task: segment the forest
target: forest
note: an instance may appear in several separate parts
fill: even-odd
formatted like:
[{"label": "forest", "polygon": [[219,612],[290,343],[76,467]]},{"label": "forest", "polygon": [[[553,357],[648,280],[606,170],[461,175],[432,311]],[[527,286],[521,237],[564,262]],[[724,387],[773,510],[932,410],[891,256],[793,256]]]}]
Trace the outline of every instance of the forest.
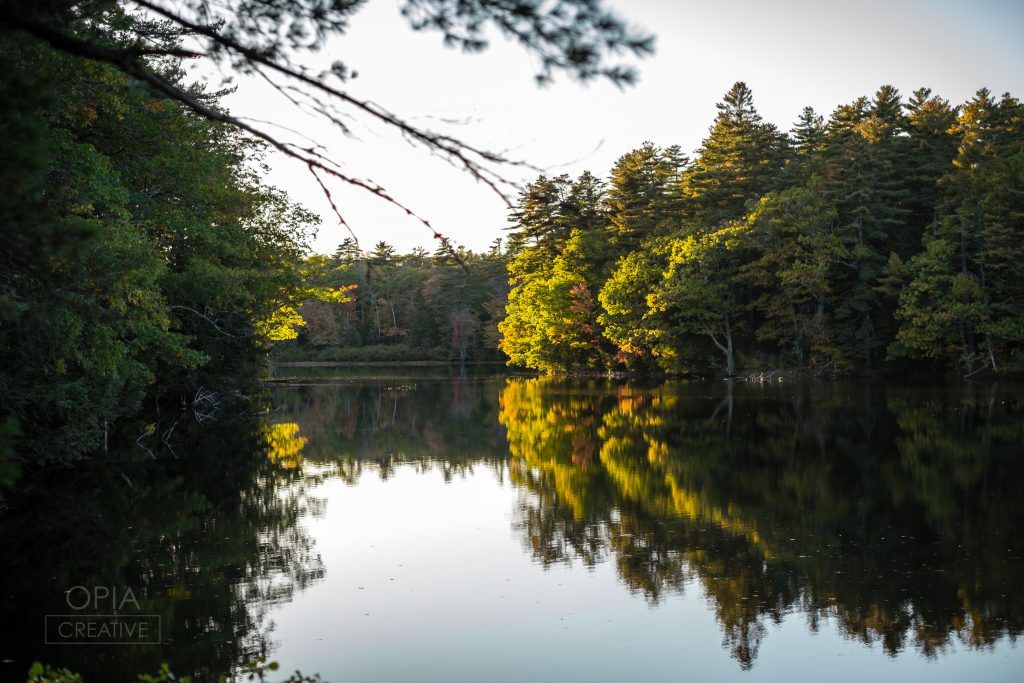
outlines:
[{"label": "forest", "polygon": [[[114,0],[0,0],[0,133],[5,153],[0,161],[0,349],[0,501],[27,472],[128,451],[144,457],[173,451],[173,437],[227,415],[255,416],[270,349],[301,355],[321,346],[374,347],[348,359],[385,360],[424,358],[461,362],[500,359],[497,329],[508,285],[499,245],[485,255],[462,250],[431,227],[439,251],[400,255],[384,243],[365,256],[353,239],[331,258],[310,255],[309,245],[322,219],[264,181],[274,157],[299,162],[303,180],[322,190],[340,224],[348,228],[332,193],[339,187],[356,188],[431,228],[429,221],[355,168],[343,167],[325,149],[290,140],[286,121],[265,121],[231,113],[223,104],[242,78],[267,81],[286,101],[345,132],[354,121],[372,121],[421,151],[439,157],[507,200],[515,160],[428,127],[346,90],[357,71],[338,59],[321,71],[303,60],[321,51],[328,39],[344,34],[364,2],[246,0],[228,4],[189,0],[172,5]],[[437,34],[445,45],[476,53],[488,48],[490,27],[500,26],[506,38],[540,59],[533,77],[542,84],[561,74],[578,81],[603,80],[625,86],[635,81],[635,70],[620,58],[651,54],[654,38],[631,29],[599,3],[562,0],[542,5],[466,4],[444,0],[405,0],[399,9],[407,30]]]},{"label": "forest", "polygon": [[310,291],[338,293],[333,297],[308,298],[297,310],[302,322],[296,327],[297,339],[275,345],[274,358],[279,361],[300,360],[355,362],[500,362],[506,358],[499,349],[500,335],[496,326],[503,318],[509,286],[501,239],[496,239],[487,253],[479,254],[454,246],[445,239],[432,254],[420,247],[404,255],[382,240],[366,253],[353,238],[346,238],[331,256],[313,255],[306,258],[300,271]]},{"label": "forest", "polygon": [[[261,181],[267,151],[281,144],[224,113],[217,103],[228,91],[185,81],[179,45],[198,29],[180,21],[156,21],[100,4],[66,25],[86,37],[103,28],[100,48],[17,18],[22,30],[0,34],[2,133],[7,142],[0,213],[6,230],[0,266],[0,375],[0,481],[13,482],[20,462],[70,461],[152,428],[159,420],[125,426],[127,420],[169,406],[221,406],[228,396],[246,396],[274,345],[279,360],[494,362],[549,372],[726,373],[802,368],[819,376],[900,370],[927,373],[1015,373],[1021,369],[1024,201],[1024,108],[1016,98],[982,91],[958,107],[922,88],[905,98],[890,85],[835,110],[827,121],[808,107],[788,133],[761,119],[748,86],[737,82],[724,97],[707,137],[691,159],[678,147],[647,143],[619,158],[606,181],[594,175],[538,177],[512,203],[508,234],[484,253],[469,252],[440,235],[437,249],[400,254],[384,241],[365,251],[349,238],[330,256],[308,254],[307,243],[321,219]],[[569,62],[551,65],[585,76],[616,76]],[[317,181],[332,172],[309,163]],[[381,188],[369,187],[386,201],[395,201]],[[424,133],[420,141],[450,144]],[[145,55],[124,46],[146,44]]]},{"label": "forest", "polygon": [[[1021,665],[1024,481],[1024,103],[1008,93],[960,90],[956,83],[1013,85],[1022,52],[981,55],[1021,13],[1006,7],[933,8],[936,20],[978,22],[954,41],[919,42],[931,13],[899,6],[856,36],[865,48],[854,69],[827,53],[786,117],[759,113],[753,90],[734,76],[793,82],[780,34],[756,20],[764,2],[730,3],[731,20],[714,19],[715,3],[618,3],[640,22],[592,0],[0,0],[0,584],[0,679],[50,683],[247,680],[314,683],[295,666],[337,680],[542,680],[723,679],[758,665],[768,680],[812,679],[841,655],[850,680],[969,671],[982,681]],[[626,90],[656,43],[641,24],[656,24],[669,50],[641,85],[603,109],[582,94],[559,100],[523,95],[564,79]],[[79,626],[157,618],[156,638],[125,642],[52,632],[52,617]],[[837,13],[871,14],[855,1],[805,12],[804,35],[831,36]],[[705,66],[673,56],[720,44],[716,31],[754,28],[739,51],[718,50]],[[494,202],[488,215],[444,174],[391,154],[394,148],[430,158]],[[504,46],[465,71],[420,56],[420,45],[482,56],[493,40]],[[683,131],[679,98],[698,92],[694,68],[716,91],[691,107],[708,115]],[[603,136],[615,139],[615,164],[564,160]],[[106,589],[131,589],[136,610],[94,608]],[[507,46],[526,59],[526,90],[512,89]],[[824,113],[804,102],[838,103],[889,77],[900,80]],[[397,217],[367,220],[359,197]],[[796,27],[794,7],[769,9]],[[93,595],[92,605],[72,604],[76,588]],[[409,250],[404,225],[424,242]],[[455,236],[484,236],[468,250]],[[755,50],[766,64],[748,71]]]},{"label": "forest", "polygon": [[[290,201],[286,194],[261,182],[265,145],[226,124],[192,115],[182,105],[134,81],[112,66],[69,56],[19,34],[0,32],[0,136],[4,140],[5,160],[0,166],[0,210],[5,234],[0,259],[0,492],[26,464],[68,462],[103,451],[150,428],[156,422],[129,423],[134,416],[182,407],[200,391],[212,408],[254,385],[272,341],[293,335],[294,307],[311,295],[298,274],[306,243],[319,218]],[[123,32],[129,31],[172,45],[179,36],[166,26],[115,13],[110,19]],[[166,78],[185,87],[180,63],[154,59],[151,65]],[[192,85],[189,92],[213,106],[223,94]]]},{"label": "forest", "polygon": [[925,373],[1014,373],[1022,369],[1024,332],[1024,105],[1009,94],[997,98],[985,88],[959,107],[923,88],[905,98],[891,85],[839,107],[827,119],[806,107],[788,133],[761,119],[751,89],[739,81],[724,95],[709,133],[692,159],[677,146],[644,145],[619,157],[606,182],[594,175],[539,177],[522,192],[514,210],[508,248],[511,286],[500,345],[512,364],[548,371],[661,371],[675,374],[803,369],[817,376],[899,370]]},{"label": "forest", "polygon": [[[499,358],[496,326],[507,285],[497,254],[476,255],[459,249],[392,192],[339,162],[316,143],[291,141],[287,121],[266,121],[233,114],[222,105],[242,77],[265,81],[287,102],[346,133],[354,121],[374,122],[423,152],[448,162],[507,201],[515,182],[508,170],[519,162],[445,132],[438,132],[347,90],[357,70],[340,59],[316,70],[305,60],[343,33],[365,2],[246,0],[228,4],[197,0],[178,3],[108,0],[0,0],[0,139],[4,139],[0,204],[0,345],[0,492],[28,465],[71,462],[155,437],[164,446],[182,420],[208,421],[229,406],[252,398],[272,345],[303,335],[291,353],[326,343],[375,348],[361,357],[372,360],[415,358],[464,361]],[[491,27],[538,59],[534,79],[545,84],[559,74],[580,82],[602,80],[625,86],[635,82],[635,69],[621,58],[651,55],[654,37],[633,30],[599,2],[465,4],[448,0],[406,0],[398,7],[408,30],[436,34],[446,46],[476,54],[489,48]],[[370,194],[429,228],[450,260],[417,252],[405,256],[381,252],[356,262],[310,256],[308,244],[322,219],[264,181],[272,153],[299,164],[306,180],[322,190],[340,224],[348,228],[331,189],[341,186]]]},{"label": "forest", "polygon": [[1024,313],[1020,234],[1024,233],[1024,106],[1009,94],[998,98],[982,88],[970,102],[955,106],[923,87],[906,99],[891,85],[836,109],[828,119],[805,107],[791,131],[782,131],[759,116],[750,89],[741,81],[726,93],[708,135],[691,160],[679,147],[647,143],[619,158],[606,181],[592,174],[540,176],[523,190],[510,214],[509,236],[482,255],[455,249],[446,241],[432,255],[422,249],[401,256],[383,241],[365,253],[349,238],[331,255],[305,259],[305,281],[315,288],[344,291],[339,300],[312,300],[302,306],[298,339],[277,349],[281,359],[356,361],[507,361],[510,365],[557,373],[618,371],[678,374],[738,373],[801,369],[816,376],[911,371],[921,374],[1018,373],[1023,366]]}]

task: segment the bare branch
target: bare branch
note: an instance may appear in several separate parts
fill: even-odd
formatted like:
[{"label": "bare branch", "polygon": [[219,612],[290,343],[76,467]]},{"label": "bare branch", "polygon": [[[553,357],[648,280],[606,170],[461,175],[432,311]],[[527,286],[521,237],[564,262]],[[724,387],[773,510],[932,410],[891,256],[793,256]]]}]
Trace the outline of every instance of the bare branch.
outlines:
[{"label": "bare branch", "polygon": [[[525,161],[508,159],[497,153],[477,148],[452,137],[416,127],[376,104],[355,97],[310,75],[303,70],[277,62],[261,51],[240,43],[210,26],[199,24],[148,0],[132,0],[135,4],[167,19],[197,34],[204,36],[223,48],[243,57],[251,63],[262,65],[285,76],[296,80],[321,92],[344,102],[380,121],[399,130],[413,140],[445,154],[473,177],[487,186],[501,197],[508,207],[512,206],[511,198],[500,186],[519,189],[515,182],[501,177],[481,165],[481,161],[501,165],[516,166],[540,172],[540,168]],[[478,157],[482,161],[473,160],[472,156]]]}]

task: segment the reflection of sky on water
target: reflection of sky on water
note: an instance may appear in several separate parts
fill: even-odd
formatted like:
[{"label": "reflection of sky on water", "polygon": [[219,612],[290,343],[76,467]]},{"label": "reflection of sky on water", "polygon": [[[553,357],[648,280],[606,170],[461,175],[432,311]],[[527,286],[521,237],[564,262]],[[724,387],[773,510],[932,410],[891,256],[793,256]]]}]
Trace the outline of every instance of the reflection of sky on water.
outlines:
[{"label": "reflection of sky on water", "polygon": [[[275,612],[274,659],[323,674],[326,680],[629,680],[819,680],[824,672],[833,680],[1015,680],[1024,669],[1024,654],[1001,634],[1021,632],[1016,592],[994,608],[992,591],[1004,590],[1021,553],[996,556],[991,547],[1019,511],[995,480],[1018,472],[985,449],[1007,451],[1021,428],[1018,391],[879,390],[863,384],[805,391],[737,387],[734,396],[721,385],[682,384],[631,388],[623,383],[422,379],[397,388],[383,380],[278,390],[282,420],[295,420],[308,442],[305,467],[333,468],[340,475],[315,489],[326,505],[324,516],[303,521],[328,569],[326,578]],[[986,486],[985,502],[960,500],[976,496]],[[971,624],[971,615],[986,615],[987,623]],[[957,595],[961,582],[981,581]]]},{"label": "reflection of sky on water", "polygon": [[618,681],[637,680],[660,681],[819,681],[826,673],[830,681],[896,680],[915,681],[965,680],[984,672],[979,681],[1014,681],[1024,669],[1024,650],[1003,644],[995,654],[960,647],[936,659],[926,659],[911,651],[894,658],[841,636],[834,623],[824,622],[817,633],[809,633],[804,615],[791,612],[780,625],[769,624],[754,669],[744,672],[730,656],[700,584],[689,581],[681,595],[672,595],[655,607],[624,589],[613,564],[540,567],[510,530],[519,491],[486,468],[446,483],[438,471],[423,473],[402,465],[388,481],[365,475],[354,488],[332,479],[315,492],[328,500],[325,517],[305,521],[328,570],[326,578],[271,615],[276,624],[274,658],[288,667],[293,661],[331,681]]}]

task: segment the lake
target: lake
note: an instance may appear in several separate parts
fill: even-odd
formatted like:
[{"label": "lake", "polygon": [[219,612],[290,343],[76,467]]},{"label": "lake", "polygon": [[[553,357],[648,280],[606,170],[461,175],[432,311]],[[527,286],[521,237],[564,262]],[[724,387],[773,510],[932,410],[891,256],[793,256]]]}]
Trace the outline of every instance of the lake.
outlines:
[{"label": "lake", "polygon": [[[165,438],[144,439],[111,467],[83,467],[21,490],[2,521],[0,679],[17,681],[35,658],[68,666],[96,681],[130,680],[164,661],[203,682],[262,656],[329,681],[819,681],[1016,681],[1024,679],[1024,542],[1024,388],[1015,384],[912,385],[876,382],[651,382],[533,378],[422,367],[378,376],[366,369],[278,368],[291,381],[273,385],[242,420],[224,417],[201,431],[180,426]],[[53,644],[46,615],[83,614],[92,611],[159,616],[160,644]],[[116,606],[96,586],[130,592],[132,601]]]}]

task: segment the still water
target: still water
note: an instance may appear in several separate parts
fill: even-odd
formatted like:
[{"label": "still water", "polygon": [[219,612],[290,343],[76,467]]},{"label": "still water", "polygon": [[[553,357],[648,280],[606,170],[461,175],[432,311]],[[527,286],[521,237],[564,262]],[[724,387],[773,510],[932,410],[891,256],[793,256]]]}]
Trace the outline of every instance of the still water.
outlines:
[{"label": "still water", "polygon": [[[157,465],[126,456],[114,471],[85,469],[21,494],[2,520],[0,657],[5,681],[35,658],[70,666],[98,681],[128,680],[164,661],[204,682],[262,656],[329,681],[821,681],[1024,681],[1024,557],[1024,389],[1018,385],[907,386],[876,383],[643,383],[470,376],[423,368],[379,378],[362,371],[288,369],[293,381],[270,389],[263,419],[221,422],[158,452]],[[44,615],[67,612],[65,590],[78,585],[132,588],[140,612],[161,615],[161,645],[44,645]]]}]

